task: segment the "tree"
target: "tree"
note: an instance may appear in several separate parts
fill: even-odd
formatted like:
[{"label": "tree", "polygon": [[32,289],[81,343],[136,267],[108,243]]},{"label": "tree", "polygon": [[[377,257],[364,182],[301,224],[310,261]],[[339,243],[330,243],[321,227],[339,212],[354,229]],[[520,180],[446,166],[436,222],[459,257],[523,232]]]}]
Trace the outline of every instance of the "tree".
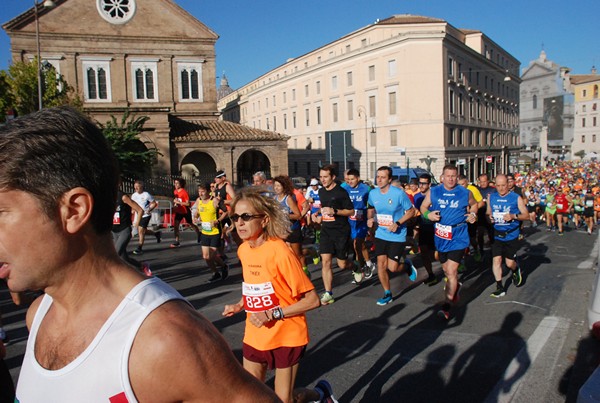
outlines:
[{"label": "tree", "polygon": [[586,154],[585,150],[580,150],[576,152],[573,154],[581,159],[583,159],[584,158]]},{"label": "tree", "polygon": [[163,155],[155,148],[147,149],[138,136],[144,131],[144,124],[149,120],[148,116],[137,117],[126,110],[119,122],[115,116],[111,115],[111,120],[104,124],[97,122],[99,126],[114,152],[117,158],[122,177],[127,177],[134,178],[143,176],[148,173],[151,166],[156,164],[158,155]]},{"label": "tree", "polygon": [[[24,115],[36,111],[38,107],[38,71],[37,58],[30,62],[14,62],[7,71],[0,71],[0,113],[3,117],[7,109],[12,108],[20,115]],[[54,67],[48,63],[44,63],[42,67],[42,101],[44,107],[49,107],[65,105],[70,105],[82,110],[82,102],[80,97],[66,81],[62,75],[58,74]]]}]

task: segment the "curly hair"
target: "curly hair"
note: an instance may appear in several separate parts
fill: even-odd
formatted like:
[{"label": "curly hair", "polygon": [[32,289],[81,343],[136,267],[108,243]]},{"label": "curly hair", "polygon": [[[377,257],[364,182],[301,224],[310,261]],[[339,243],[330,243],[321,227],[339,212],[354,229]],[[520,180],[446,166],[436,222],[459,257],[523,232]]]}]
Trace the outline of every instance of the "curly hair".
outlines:
[{"label": "curly hair", "polygon": [[272,181],[277,182],[282,185],[284,194],[290,196],[294,194],[294,186],[292,181],[289,176],[281,175],[274,177]]},{"label": "curly hair", "polygon": [[273,198],[262,194],[261,188],[252,187],[248,187],[243,189],[237,194],[233,201],[232,208],[235,212],[237,204],[241,201],[245,201],[250,204],[256,214],[263,214],[269,217],[267,224],[263,231],[267,238],[277,238],[286,239],[291,231],[290,229],[291,225],[288,214],[281,208],[279,203]]}]

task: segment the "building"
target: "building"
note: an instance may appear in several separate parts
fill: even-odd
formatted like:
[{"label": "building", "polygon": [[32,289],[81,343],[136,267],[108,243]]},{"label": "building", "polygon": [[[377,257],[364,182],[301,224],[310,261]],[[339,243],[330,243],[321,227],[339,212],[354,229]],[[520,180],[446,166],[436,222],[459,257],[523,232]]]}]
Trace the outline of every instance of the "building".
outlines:
[{"label": "building", "polygon": [[592,74],[584,75],[571,75],[571,87],[573,91],[575,100],[575,122],[574,137],[572,145],[573,155],[578,155],[583,157],[596,154],[600,157],[600,101],[599,97],[600,77],[593,68]]},{"label": "building", "polygon": [[31,8],[2,26],[10,38],[13,61],[32,61],[37,53],[36,22],[39,22],[39,42],[41,59],[53,65],[75,89],[83,101],[84,110],[99,122],[106,122],[113,116],[120,118],[125,110],[150,118],[141,137],[145,147],[157,149],[161,155],[153,174],[166,174],[211,177],[217,169],[224,169],[235,182],[240,182],[259,169],[287,172],[287,137],[277,133],[218,122],[215,64],[215,44],[219,35],[170,0],[141,1],[131,0],[55,0],[55,7],[47,8],[36,2],[37,9]]},{"label": "building", "polygon": [[473,179],[483,172],[497,173],[508,169],[510,157],[520,150],[518,131],[519,97],[519,61],[480,31],[460,29],[441,19],[410,15],[397,15],[374,23],[283,64],[219,100],[218,106],[223,118],[259,129],[280,131],[289,136],[289,174],[307,176],[318,174],[319,165],[331,162],[337,163],[340,168],[359,168],[364,178],[373,178],[377,167],[383,165],[422,166],[438,174],[445,163],[455,163]]},{"label": "building", "polygon": [[562,67],[547,59],[546,53],[542,50],[538,59],[531,61],[528,67],[524,69],[521,76],[520,101],[520,140],[526,154],[537,160],[545,160],[549,158],[565,158],[570,159],[574,130],[574,98],[570,88],[570,72],[568,68]]}]

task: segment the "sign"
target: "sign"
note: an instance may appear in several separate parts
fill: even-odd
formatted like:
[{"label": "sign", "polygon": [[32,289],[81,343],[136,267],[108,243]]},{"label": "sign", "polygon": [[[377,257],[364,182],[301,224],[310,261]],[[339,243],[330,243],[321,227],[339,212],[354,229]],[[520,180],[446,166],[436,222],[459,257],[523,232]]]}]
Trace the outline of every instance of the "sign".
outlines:
[{"label": "sign", "polygon": [[512,155],[509,159],[509,164],[513,166],[516,166],[518,164],[518,160],[517,157],[512,157]]},{"label": "sign", "polygon": [[492,163],[493,161],[493,156],[486,156],[486,163]]},{"label": "sign", "polygon": [[[345,162],[351,154],[351,130],[342,130],[340,131],[329,131],[325,133],[326,147],[326,159],[328,163],[339,162]],[[345,163],[344,168],[345,170]]]},{"label": "sign", "polygon": [[404,156],[406,151],[405,148],[397,147],[393,149],[395,150],[393,151],[400,153],[401,156]]},{"label": "sign", "polygon": [[456,165],[466,165],[466,159],[458,159],[456,163]]}]

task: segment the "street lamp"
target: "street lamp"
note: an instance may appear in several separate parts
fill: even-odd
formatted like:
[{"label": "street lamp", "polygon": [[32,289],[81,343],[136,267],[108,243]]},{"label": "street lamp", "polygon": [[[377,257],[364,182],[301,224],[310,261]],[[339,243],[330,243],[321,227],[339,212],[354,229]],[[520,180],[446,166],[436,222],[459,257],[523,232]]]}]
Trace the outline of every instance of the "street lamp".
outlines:
[{"label": "street lamp", "polygon": [[361,117],[361,113],[364,117],[365,125],[365,148],[366,168],[366,178],[370,178],[369,175],[369,169],[368,148],[368,131],[367,118],[366,109],[364,106],[360,105],[357,109],[359,119]]},{"label": "street lamp", "polygon": [[36,34],[37,65],[38,87],[38,109],[42,110],[43,105],[42,94],[42,66],[41,61],[40,42],[39,25],[38,6],[42,5],[42,7],[51,8],[55,6],[54,0],[47,0],[41,1],[34,0],[34,11]]},{"label": "street lamp", "polygon": [[375,161],[374,160],[375,168],[376,170],[377,168],[377,146],[376,129],[376,124],[374,120],[373,120],[372,124],[372,128],[371,133],[373,135],[375,151],[374,155]]}]

